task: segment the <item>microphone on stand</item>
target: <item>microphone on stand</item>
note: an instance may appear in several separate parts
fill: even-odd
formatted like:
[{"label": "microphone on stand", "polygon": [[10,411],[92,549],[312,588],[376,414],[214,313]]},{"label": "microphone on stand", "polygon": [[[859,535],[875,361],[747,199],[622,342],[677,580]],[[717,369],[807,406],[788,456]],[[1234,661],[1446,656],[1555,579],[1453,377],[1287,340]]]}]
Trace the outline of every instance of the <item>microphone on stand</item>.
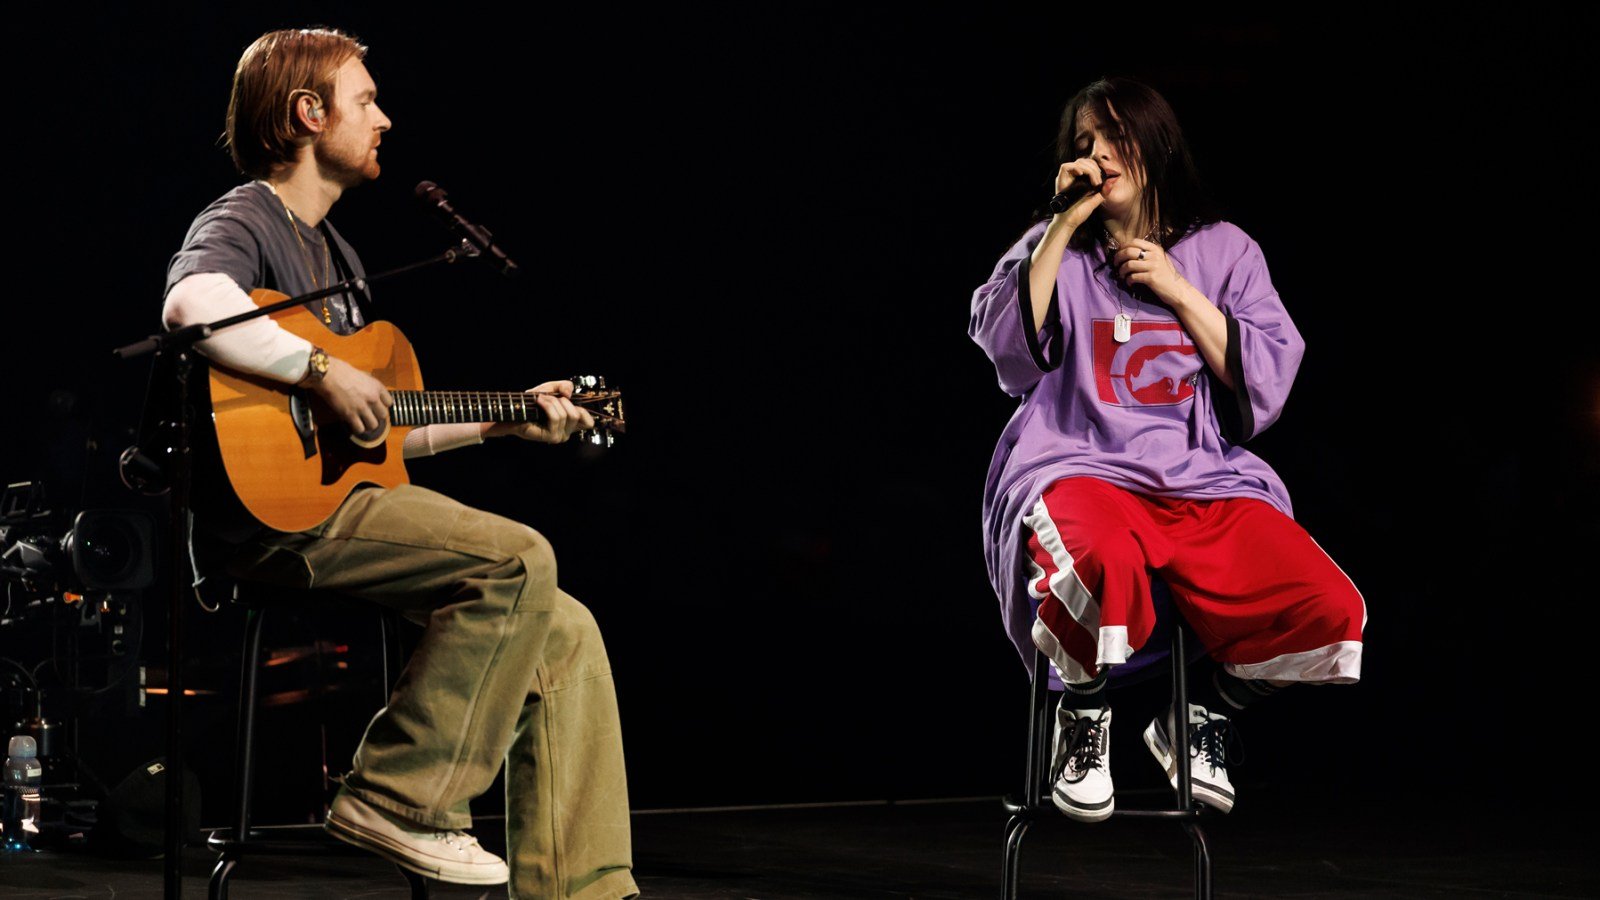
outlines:
[{"label": "microphone on stand", "polygon": [[486,229],[472,223],[459,214],[447,200],[447,192],[431,181],[422,181],[415,187],[415,195],[441,218],[451,230],[459,234],[480,251],[484,258],[504,276],[513,278],[520,270],[517,264],[508,257],[505,252],[494,243],[492,234]]}]

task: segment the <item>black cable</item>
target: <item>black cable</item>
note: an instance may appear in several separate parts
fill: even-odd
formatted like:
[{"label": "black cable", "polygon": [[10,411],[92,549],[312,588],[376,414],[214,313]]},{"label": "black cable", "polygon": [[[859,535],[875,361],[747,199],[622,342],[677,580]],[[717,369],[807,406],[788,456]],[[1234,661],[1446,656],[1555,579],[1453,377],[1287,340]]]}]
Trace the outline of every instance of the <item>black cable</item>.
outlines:
[{"label": "black cable", "polygon": [[[106,692],[117,686],[138,667],[144,632],[142,610],[137,610],[138,615],[129,615],[125,617],[128,622],[138,622],[133,648],[127,655],[128,662],[123,671],[119,673],[104,686],[90,691],[78,691],[79,695],[85,697],[97,696]],[[134,608],[135,600],[129,598],[128,603],[130,608]]]},{"label": "black cable", "polygon": [[[144,632],[143,617],[135,599],[131,597],[126,601],[134,614],[126,615],[125,619],[135,631],[133,649],[125,654],[127,662],[122,671],[111,677],[104,686],[90,690],[66,685],[58,660],[59,650],[55,620],[58,611],[52,607],[51,636],[51,656],[37,665],[30,676],[36,691],[40,690],[36,676],[46,665],[51,666],[61,686],[79,697],[94,697],[118,687],[138,666]],[[116,659],[116,654],[99,654],[91,656],[82,656],[77,660],[80,664],[88,660]]]},{"label": "black cable", "polygon": [[31,672],[36,680],[40,671],[47,665],[51,665],[58,680],[62,680],[62,674],[60,668],[56,663],[58,652],[58,629],[56,621],[59,609],[59,605],[51,605],[49,609],[49,628],[51,639],[51,649],[50,656],[35,666]]},{"label": "black cable", "polygon": [[16,661],[6,657],[0,657],[0,662],[4,662],[10,664],[23,674],[29,681],[32,685],[35,692],[39,692],[39,688],[37,680],[31,672],[24,666]]}]

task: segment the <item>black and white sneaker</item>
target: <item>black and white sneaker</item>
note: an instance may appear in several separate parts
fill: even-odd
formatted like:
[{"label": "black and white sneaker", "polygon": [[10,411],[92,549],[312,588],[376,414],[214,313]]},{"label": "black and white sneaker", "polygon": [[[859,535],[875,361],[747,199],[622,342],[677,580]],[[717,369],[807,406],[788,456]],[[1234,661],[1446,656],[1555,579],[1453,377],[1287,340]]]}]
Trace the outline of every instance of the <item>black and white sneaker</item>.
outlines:
[{"label": "black and white sneaker", "polygon": [[1053,803],[1067,816],[1085,822],[1102,821],[1110,816],[1114,808],[1113,785],[1109,770],[1109,741],[1110,709],[1082,710],[1058,707],[1053,744]]},{"label": "black and white sneaker", "polygon": [[[1190,772],[1193,796],[1223,813],[1229,812],[1234,804],[1234,791],[1228,772],[1229,746],[1235,739],[1229,718],[1189,703]],[[1178,775],[1170,740],[1171,716],[1170,710],[1165,721],[1160,717],[1152,721],[1143,734],[1146,745],[1165,770],[1172,785],[1177,787]]]}]

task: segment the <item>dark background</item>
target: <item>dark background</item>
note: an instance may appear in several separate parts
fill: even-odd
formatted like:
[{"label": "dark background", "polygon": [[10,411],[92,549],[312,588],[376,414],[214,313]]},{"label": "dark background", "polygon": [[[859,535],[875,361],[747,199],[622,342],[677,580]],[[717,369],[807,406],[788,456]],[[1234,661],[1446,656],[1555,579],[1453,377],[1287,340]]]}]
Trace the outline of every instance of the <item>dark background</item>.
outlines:
[{"label": "dark background", "polygon": [[[1026,683],[983,572],[979,500],[990,451],[1013,405],[964,331],[969,297],[1049,192],[1056,121],[1067,97],[1101,74],[1141,77],[1168,97],[1230,218],[1259,241],[1308,350],[1284,418],[1251,446],[1283,475],[1300,520],[1361,587],[1372,615],[1361,685],[1298,691],[1247,717],[1242,791],[1280,789],[1384,804],[1466,792],[1493,806],[1558,802],[1581,777],[1569,727],[1588,670],[1600,386],[1590,289],[1576,290],[1592,232],[1576,211],[1584,164],[1575,137],[1594,95],[1578,79],[1578,30],[1482,20],[1168,18],[1141,12],[985,15],[815,8],[781,18],[671,11],[577,19],[428,19],[278,3],[279,12],[108,13],[24,27],[8,80],[33,87],[12,122],[13,278],[6,325],[4,479],[45,481],[63,508],[150,506],[119,487],[111,466],[136,419],[147,366],[113,362],[108,351],[156,326],[165,267],[195,212],[239,181],[217,141],[236,55],[262,30],[322,22],[359,35],[394,129],[382,143],[383,178],[344,197],[331,216],[374,272],[441,250],[446,236],[410,199],[417,180],[437,180],[464,214],[490,227],[526,270],[514,284],[477,270],[439,270],[379,287],[380,311],[412,335],[431,386],[505,390],[580,371],[606,374],[627,395],[631,433],[606,455],[502,441],[411,464],[413,480],[540,528],[556,545],[564,587],[595,610],[615,667],[635,807],[1001,794],[1020,778]],[[331,768],[342,771],[377,696],[365,688],[271,711],[276,815],[302,819],[316,804],[320,720]],[[194,682],[218,690],[190,706],[209,822],[223,817],[238,614],[193,617]],[[123,687],[73,707],[63,690],[48,696],[85,719],[85,756],[110,780],[161,751],[160,719]],[[331,611],[275,626],[271,643],[349,642],[355,674],[371,679],[371,616]],[[1159,694],[1143,692],[1119,721],[1118,783],[1157,783],[1136,737]],[[48,658],[48,631],[0,632],[0,654],[32,664]],[[153,590],[143,658],[159,665],[163,591]]]}]

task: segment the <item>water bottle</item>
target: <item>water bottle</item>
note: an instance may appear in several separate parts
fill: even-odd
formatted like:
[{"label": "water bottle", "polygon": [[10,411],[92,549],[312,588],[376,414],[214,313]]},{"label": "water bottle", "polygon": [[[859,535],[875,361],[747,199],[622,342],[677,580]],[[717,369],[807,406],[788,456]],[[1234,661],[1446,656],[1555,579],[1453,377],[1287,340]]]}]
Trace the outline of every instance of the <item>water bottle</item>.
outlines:
[{"label": "water bottle", "polygon": [[4,811],[0,821],[0,837],[6,850],[28,849],[40,833],[38,827],[41,805],[42,766],[38,758],[37,745],[33,736],[19,735],[10,738],[4,772]]}]

